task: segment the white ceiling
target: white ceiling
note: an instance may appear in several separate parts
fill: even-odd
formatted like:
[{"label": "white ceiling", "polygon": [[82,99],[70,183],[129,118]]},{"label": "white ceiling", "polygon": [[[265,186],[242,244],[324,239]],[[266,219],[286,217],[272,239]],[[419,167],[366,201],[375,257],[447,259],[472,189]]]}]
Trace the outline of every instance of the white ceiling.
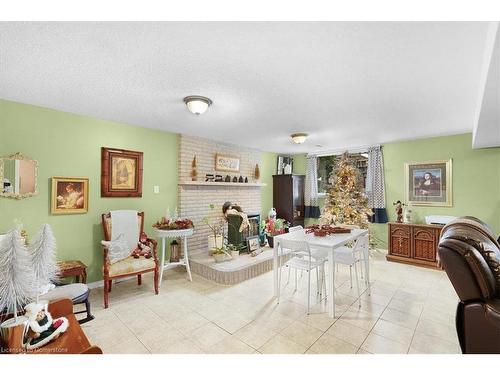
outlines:
[{"label": "white ceiling", "polygon": [[[188,23],[182,22],[96,23],[9,23],[0,23],[0,98],[27,103],[129,124],[200,136],[268,151],[288,153],[309,152],[441,135],[469,132],[473,130],[480,88],[480,79],[489,24],[480,22],[332,22]],[[182,100],[185,95],[205,95],[215,102],[204,115],[196,116],[188,112]],[[306,132],[311,134],[305,145],[294,145],[288,136],[294,132]]]}]

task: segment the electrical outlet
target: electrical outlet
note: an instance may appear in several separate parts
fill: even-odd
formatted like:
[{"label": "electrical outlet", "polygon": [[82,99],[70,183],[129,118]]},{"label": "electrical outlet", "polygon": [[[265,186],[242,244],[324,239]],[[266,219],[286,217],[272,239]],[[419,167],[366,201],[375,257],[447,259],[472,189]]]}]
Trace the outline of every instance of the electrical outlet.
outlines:
[{"label": "electrical outlet", "polygon": [[153,188],[153,190],[155,194],[159,194],[160,190],[160,187],[157,185],[156,184]]}]

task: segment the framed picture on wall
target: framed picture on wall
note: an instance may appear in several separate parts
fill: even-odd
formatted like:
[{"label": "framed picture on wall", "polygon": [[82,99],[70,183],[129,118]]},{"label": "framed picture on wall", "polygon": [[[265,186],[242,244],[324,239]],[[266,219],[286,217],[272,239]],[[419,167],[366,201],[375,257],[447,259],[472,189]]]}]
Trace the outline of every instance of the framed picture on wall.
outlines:
[{"label": "framed picture on wall", "polygon": [[280,155],[278,158],[277,173],[278,175],[287,174],[292,174],[293,172],[293,157],[289,156]]},{"label": "framed picture on wall", "polygon": [[88,213],[88,192],[89,178],[64,177],[52,177],[51,204],[51,214],[69,214]]},{"label": "framed picture on wall", "polygon": [[220,154],[216,154],[215,159],[215,169],[216,171],[239,172],[240,170],[240,158],[238,157],[227,155]]},{"label": "framed picture on wall", "polygon": [[142,197],[143,156],[142,152],[119,149],[107,148],[103,147],[101,150],[101,197]]},{"label": "framed picture on wall", "polygon": [[425,162],[417,162],[405,163],[405,198],[407,202],[413,205],[432,206],[452,206],[452,160]]}]

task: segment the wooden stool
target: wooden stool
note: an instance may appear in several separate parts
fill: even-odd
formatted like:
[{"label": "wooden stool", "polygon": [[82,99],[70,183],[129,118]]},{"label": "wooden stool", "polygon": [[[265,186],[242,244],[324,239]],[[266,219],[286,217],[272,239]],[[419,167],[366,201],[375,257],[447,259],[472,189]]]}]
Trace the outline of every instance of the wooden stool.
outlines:
[{"label": "wooden stool", "polygon": [[[87,276],[86,271],[87,266],[79,260],[72,260],[68,261],[61,261],[57,263],[60,270],[59,275],[61,278],[75,276],[75,282],[80,283],[78,282],[86,283]],[[81,281],[80,280],[81,277]]]}]

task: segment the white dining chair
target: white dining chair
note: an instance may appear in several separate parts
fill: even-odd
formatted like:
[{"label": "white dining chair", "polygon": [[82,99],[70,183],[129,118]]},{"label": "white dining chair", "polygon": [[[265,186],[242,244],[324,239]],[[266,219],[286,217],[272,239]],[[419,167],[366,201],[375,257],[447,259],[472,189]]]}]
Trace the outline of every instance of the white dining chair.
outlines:
[{"label": "white dining chair", "polygon": [[[278,243],[279,266],[278,281],[278,288],[281,288],[281,272],[283,266],[297,270],[306,271],[308,275],[307,292],[307,314],[309,314],[310,308],[311,271],[316,269],[318,295],[325,285],[324,270],[325,259],[317,260],[312,256],[309,245],[303,236],[299,236],[295,238],[282,238]],[[282,265],[282,261],[284,254],[284,249],[288,249],[290,252],[291,258]],[[295,288],[297,288],[297,276],[296,279],[296,283]],[[280,293],[278,291],[278,302]]]},{"label": "white dining chair", "polygon": [[[334,261],[336,265],[341,264],[350,266],[350,286],[353,287],[353,282],[352,278],[353,274],[353,267],[358,297],[358,305],[361,306],[359,281],[357,269],[357,264],[366,259],[369,247],[369,238],[367,233],[365,235],[358,237],[352,247],[343,246],[334,250]],[[365,283],[369,293],[370,294],[368,277],[365,278]]]}]

